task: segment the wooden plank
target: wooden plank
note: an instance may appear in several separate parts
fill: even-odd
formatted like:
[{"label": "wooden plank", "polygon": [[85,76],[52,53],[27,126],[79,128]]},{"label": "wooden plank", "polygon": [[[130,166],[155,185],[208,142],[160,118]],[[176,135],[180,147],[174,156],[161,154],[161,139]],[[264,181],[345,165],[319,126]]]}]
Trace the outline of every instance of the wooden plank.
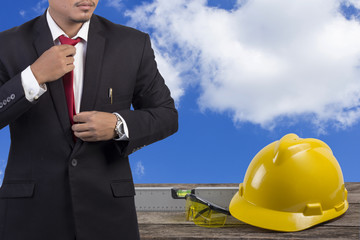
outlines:
[{"label": "wooden plank", "polygon": [[358,203],[350,203],[349,208],[346,213],[339,217],[326,223],[325,224],[329,226],[349,226],[358,227],[358,228],[360,232],[360,204]]},{"label": "wooden plank", "polygon": [[175,225],[157,225],[139,224],[141,240],[148,240],[153,239],[160,240],[165,239],[169,240],[176,239],[186,240],[201,239],[257,239],[313,239],[348,239],[350,240],[359,239],[359,227],[327,227],[321,226],[298,232],[293,232],[289,233],[283,232],[276,232],[254,227],[250,225],[234,226],[229,226],[221,228],[205,228],[188,225],[181,226],[181,228]]},{"label": "wooden plank", "polygon": [[[185,221],[185,214],[180,212],[138,212],[139,227],[141,239],[149,240],[154,239],[158,240],[167,239],[171,240],[174,239],[190,240],[195,239],[256,239],[305,239],[309,238],[326,239],[360,239],[360,183],[345,183],[348,190],[348,198],[350,206],[347,212],[338,218],[318,225],[304,231],[288,233],[278,232],[258,228],[244,223],[230,216],[227,221],[225,226],[221,228],[205,228],[197,226],[194,223]],[[186,189],[190,189],[201,186],[235,186],[238,184],[144,184],[140,186],[146,186],[167,187],[171,186]]]},{"label": "wooden plank", "polygon": [[353,194],[357,193],[358,195],[360,192],[360,182],[349,182],[345,183],[345,185],[348,191],[352,193]]},{"label": "wooden plank", "polygon": [[[139,223],[144,224],[148,224],[171,225],[177,225],[181,226],[186,225],[194,225],[194,223],[192,222],[185,221],[185,213],[179,212],[137,212]],[[333,227],[339,226],[360,227],[360,204],[351,204],[347,212],[341,216],[333,220],[327,222],[322,225],[329,226],[335,226]],[[244,223],[231,216],[229,216],[227,220],[226,225],[244,225]]]},{"label": "wooden plank", "polygon": [[350,204],[353,203],[360,203],[360,184],[359,182],[355,183],[356,182],[353,182],[349,183],[345,183],[346,188],[348,191],[348,200]]}]

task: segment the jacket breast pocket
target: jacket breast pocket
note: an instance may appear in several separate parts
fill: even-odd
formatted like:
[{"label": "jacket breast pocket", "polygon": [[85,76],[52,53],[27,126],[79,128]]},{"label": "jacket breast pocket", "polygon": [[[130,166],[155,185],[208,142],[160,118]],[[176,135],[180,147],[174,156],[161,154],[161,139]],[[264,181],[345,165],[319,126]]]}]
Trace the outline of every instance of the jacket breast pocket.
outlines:
[{"label": "jacket breast pocket", "polygon": [[95,109],[99,111],[110,112],[110,113],[125,109],[129,109],[130,108],[130,104],[129,101],[123,101],[125,102],[109,104],[105,104],[101,105],[98,109]]},{"label": "jacket breast pocket", "polygon": [[100,96],[96,105],[98,106],[98,110],[109,112],[116,111],[116,110],[129,109],[131,105],[132,99],[132,94],[115,94],[114,90],[114,94],[110,96],[103,94]]},{"label": "jacket breast pocket", "polygon": [[132,180],[121,180],[117,181],[114,181],[111,183],[111,187],[113,195],[115,198],[126,197],[131,197],[135,195],[135,190],[134,185]]},{"label": "jacket breast pocket", "polygon": [[35,188],[35,183],[31,182],[23,182],[7,183],[5,182],[0,189],[0,199],[15,198],[28,198],[33,197],[34,192]]}]

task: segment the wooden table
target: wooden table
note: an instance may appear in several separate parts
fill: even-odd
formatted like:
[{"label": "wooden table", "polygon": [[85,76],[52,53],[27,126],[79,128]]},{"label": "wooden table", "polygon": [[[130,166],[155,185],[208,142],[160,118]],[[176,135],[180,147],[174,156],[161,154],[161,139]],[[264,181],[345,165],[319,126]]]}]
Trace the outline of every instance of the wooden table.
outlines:
[{"label": "wooden table", "polygon": [[[346,187],[348,191],[349,208],[346,213],[338,218],[325,223],[320,224],[304,231],[288,233],[271,231],[259,228],[243,223],[232,217],[228,218],[226,225],[221,228],[205,228],[194,225],[194,223],[185,221],[184,213],[178,212],[138,212],[139,229],[142,240],[147,240],[151,239],[155,240],[170,239],[188,240],[199,239],[290,239],[360,239],[360,182],[355,183],[346,183]],[[137,184],[136,187],[155,187],[170,186],[188,189],[201,186],[238,186],[238,184],[147,184]]]}]

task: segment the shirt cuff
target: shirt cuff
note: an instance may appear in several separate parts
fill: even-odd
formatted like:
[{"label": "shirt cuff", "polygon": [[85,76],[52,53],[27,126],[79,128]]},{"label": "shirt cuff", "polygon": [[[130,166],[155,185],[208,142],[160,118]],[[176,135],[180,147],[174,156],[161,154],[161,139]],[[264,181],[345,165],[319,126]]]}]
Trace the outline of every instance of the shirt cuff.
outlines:
[{"label": "shirt cuff", "polygon": [[128,140],[129,138],[129,132],[126,122],[122,117],[119,113],[119,115],[123,123],[123,127],[126,138],[127,139],[122,139],[124,140]]},{"label": "shirt cuff", "polygon": [[21,80],[22,84],[25,94],[26,99],[31,102],[37,101],[39,97],[47,91],[47,89],[46,84],[39,85],[34,75],[31,70],[30,66],[28,66],[21,74]]}]

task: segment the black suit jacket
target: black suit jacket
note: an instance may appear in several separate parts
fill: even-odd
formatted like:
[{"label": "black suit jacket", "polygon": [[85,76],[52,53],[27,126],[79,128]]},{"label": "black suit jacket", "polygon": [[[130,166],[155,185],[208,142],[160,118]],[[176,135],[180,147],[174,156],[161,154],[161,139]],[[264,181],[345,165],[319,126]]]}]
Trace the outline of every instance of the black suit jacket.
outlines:
[{"label": "black suit jacket", "polygon": [[[120,113],[128,125],[130,136],[129,141],[84,142],[78,139],[74,144],[72,135],[63,86],[61,79],[47,84],[48,91],[35,102],[30,103],[25,97],[21,81],[21,72],[30,65],[45,51],[54,45],[46,19],[45,14],[18,27],[0,33],[0,128],[10,125],[11,145],[3,185],[0,190],[0,240],[63,240],[72,239],[75,232],[78,240],[102,240],[137,239],[138,233],[136,215],[133,198],[135,192],[128,159],[128,155],[144,146],[167,137],[177,131],[177,112],[169,91],[158,71],[148,35],[136,30],[112,23],[101,17],[94,15],[90,23],[81,108],[81,112],[91,110]],[[109,88],[113,88],[113,103],[109,97]]]}]

